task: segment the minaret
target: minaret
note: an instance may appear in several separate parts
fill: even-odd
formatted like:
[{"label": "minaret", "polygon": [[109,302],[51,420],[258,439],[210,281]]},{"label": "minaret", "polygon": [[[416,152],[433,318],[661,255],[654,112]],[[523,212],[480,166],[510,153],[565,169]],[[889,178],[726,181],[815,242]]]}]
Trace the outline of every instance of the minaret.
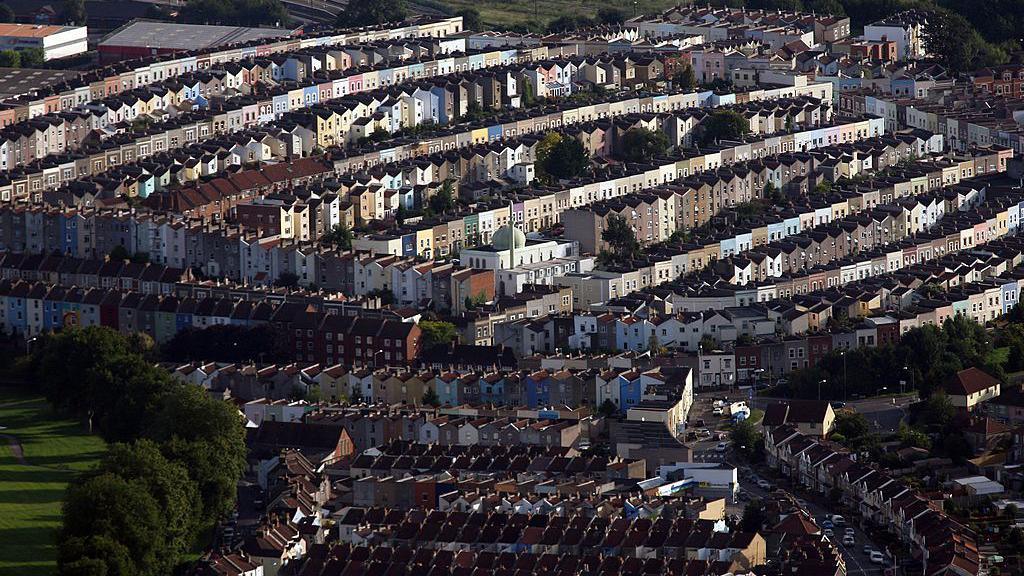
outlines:
[{"label": "minaret", "polygon": [[510,270],[516,267],[514,256],[515,246],[515,229],[516,231],[514,220],[514,205],[512,200],[509,200],[509,221],[508,225],[509,229],[510,245],[509,249],[510,251]]}]

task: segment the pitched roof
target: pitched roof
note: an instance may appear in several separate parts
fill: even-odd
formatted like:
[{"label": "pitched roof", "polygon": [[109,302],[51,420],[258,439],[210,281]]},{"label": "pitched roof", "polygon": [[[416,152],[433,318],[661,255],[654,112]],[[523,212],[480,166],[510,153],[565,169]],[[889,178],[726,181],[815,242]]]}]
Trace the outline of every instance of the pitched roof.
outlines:
[{"label": "pitched roof", "polygon": [[1000,384],[999,380],[974,366],[960,371],[955,374],[948,379],[944,386],[946,393],[952,395],[965,396],[982,391]]}]

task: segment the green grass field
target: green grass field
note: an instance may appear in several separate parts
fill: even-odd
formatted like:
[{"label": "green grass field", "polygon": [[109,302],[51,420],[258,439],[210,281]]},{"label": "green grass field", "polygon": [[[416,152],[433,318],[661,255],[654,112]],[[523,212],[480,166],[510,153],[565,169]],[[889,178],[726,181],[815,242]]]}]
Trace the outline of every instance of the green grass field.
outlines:
[{"label": "green grass field", "polygon": [[[484,23],[490,25],[506,25],[535,22],[545,27],[550,20],[566,15],[584,15],[590,17],[594,16],[601,7],[614,7],[620,9],[628,18],[634,15],[634,2],[630,0],[609,0],[602,2],[582,0],[446,0],[444,3],[456,10],[469,7],[476,8],[480,13]],[[636,14],[653,14],[658,13],[669,7],[680,4],[679,0],[638,0],[635,5]]]},{"label": "green grass field", "polygon": [[103,453],[105,443],[97,437],[86,435],[77,422],[55,418],[44,398],[0,391],[0,433],[16,437],[23,447],[25,465],[18,461],[6,437],[0,439],[0,576],[16,576],[54,573],[56,551],[55,536],[61,522],[61,503],[66,485],[79,473],[92,467]]}]

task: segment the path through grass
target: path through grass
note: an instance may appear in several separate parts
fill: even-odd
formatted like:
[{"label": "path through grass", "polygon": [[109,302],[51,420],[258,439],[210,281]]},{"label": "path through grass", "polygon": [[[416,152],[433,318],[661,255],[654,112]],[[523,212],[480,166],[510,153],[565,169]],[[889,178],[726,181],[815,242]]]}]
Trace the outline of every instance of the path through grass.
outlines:
[{"label": "path through grass", "polygon": [[86,435],[77,422],[56,418],[42,397],[0,391],[0,433],[17,439],[23,450],[25,463],[19,462],[6,438],[0,438],[0,576],[19,576],[29,574],[49,574],[55,571],[55,535],[61,523],[61,503],[66,484],[79,473],[92,467],[102,454],[105,445],[98,437]]}]

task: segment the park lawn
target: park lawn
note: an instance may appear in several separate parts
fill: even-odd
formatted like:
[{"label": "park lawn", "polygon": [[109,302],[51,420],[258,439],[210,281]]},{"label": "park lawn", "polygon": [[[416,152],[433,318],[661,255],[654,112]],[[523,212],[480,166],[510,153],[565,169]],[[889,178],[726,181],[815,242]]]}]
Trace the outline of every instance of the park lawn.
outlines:
[{"label": "park lawn", "polygon": [[55,571],[56,535],[61,523],[61,504],[66,486],[76,475],[93,467],[106,447],[100,438],[86,434],[79,423],[55,417],[48,403],[42,397],[2,391],[0,397],[0,433],[15,436],[22,444],[27,465],[17,462],[6,438],[0,438],[0,576],[12,576],[28,574],[49,574]]},{"label": "park lawn", "polygon": [[[485,25],[507,25],[536,22],[545,28],[550,20],[567,15],[580,15],[594,17],[600,7],[618,7],[628,19],[634,15],[634,2],[630,0],[609,0],[602,2],[582,0],[446,0],[443,2],[456,11],[463,8],[474,8],[478,10]],[[636,13],[652,15],[679,4],[679,0],[637,0],[635,5]]]}]

